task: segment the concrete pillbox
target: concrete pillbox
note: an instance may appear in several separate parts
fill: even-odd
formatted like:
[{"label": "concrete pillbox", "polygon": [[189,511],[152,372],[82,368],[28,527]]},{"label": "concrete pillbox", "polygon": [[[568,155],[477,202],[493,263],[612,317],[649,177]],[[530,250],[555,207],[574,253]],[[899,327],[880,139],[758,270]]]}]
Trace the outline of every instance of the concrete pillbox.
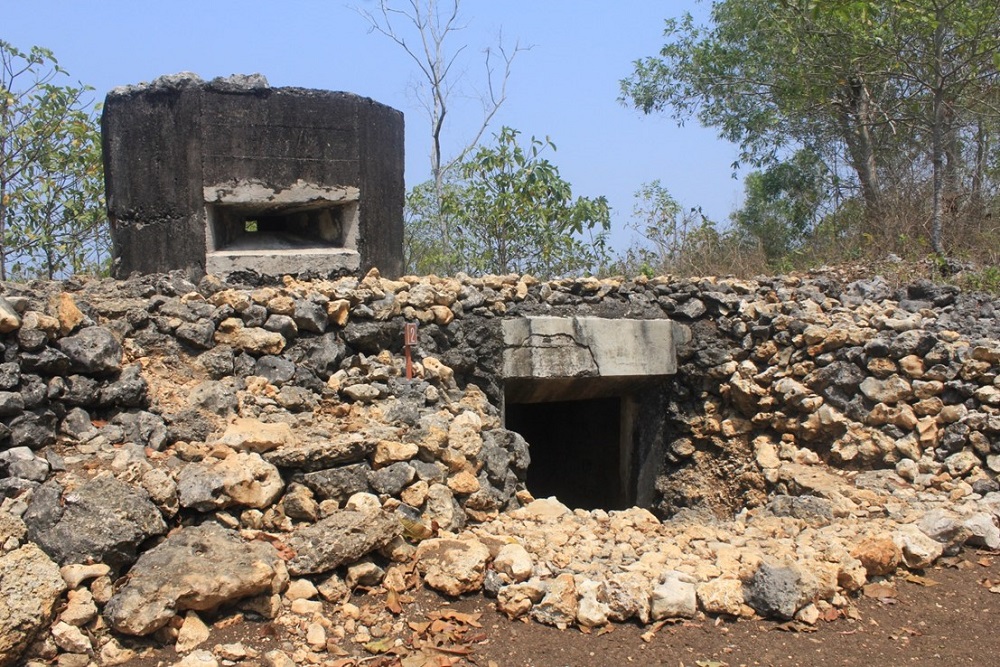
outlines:
[{"label": "concrete pillbox", "polygon": [[403,113],[369,99],[348,93],[294,88],[271,88],[261,75],[239,75],[207,82],[187,73],[162,77],[149,84],[116,88],[107,95],[102,120],[107,205],[112,227],[116,276],[182,269],[193,275],[248,270],[270,275],[358,273],[375,267],[390,278],[402,272],[403,196]]}]

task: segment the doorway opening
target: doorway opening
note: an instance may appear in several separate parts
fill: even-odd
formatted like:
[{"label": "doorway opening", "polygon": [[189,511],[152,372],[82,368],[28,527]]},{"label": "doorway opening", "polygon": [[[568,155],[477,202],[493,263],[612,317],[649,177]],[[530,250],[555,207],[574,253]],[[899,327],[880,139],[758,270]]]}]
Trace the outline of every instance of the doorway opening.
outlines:
[{"label": "doorway opening", "polygon": [[529,444],[531,459],[527,475],[527,488],[536,498],[555,496],[570,508],[615,510],[628,508],[629,503],[624,492],[620,471],[622,457],[621,398],[612,397],[595,399],[507,405],[507,427],[521,434]]}]

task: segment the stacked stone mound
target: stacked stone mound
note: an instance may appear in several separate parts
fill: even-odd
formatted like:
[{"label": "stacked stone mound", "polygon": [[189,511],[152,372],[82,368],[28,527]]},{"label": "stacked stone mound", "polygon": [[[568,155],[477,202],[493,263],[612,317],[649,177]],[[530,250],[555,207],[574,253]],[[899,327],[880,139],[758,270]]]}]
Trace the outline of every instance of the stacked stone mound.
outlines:
[{"label": "stacked stone mound", "polygon": [[[81,283],[5,284],[0,295],[0,490],[0,665],[58,658],[60,664],[121,664],[135,657],[123,637],[151,635],[189,650],[198,644],[200,616],[235,608],[280,622],[303,646],[295,661],[319,662],[332,643],[372,640],[372,629],[345,598],[352,588],[382,588],[398,595],[421,582],[450,596],[483,590],[507,613],[561,626],[708,614],[761,615],[810,621],[843,613],[861,586],[902,566],[921,568],[968,542],[1000,548],[1000,500],[994,475],[1000,467],[1000,353],[993,301],[923,282],[895,291],[878,278],[843,285],[829,276],[759,280],[570,280],[542,283],[523,276],[382,279],[374,270],[365,277],[246,286],[208,277],[196,285],[176,275]],[[674,319],[692,329],[661,418],[668,442],[652,510],[573,512],[554,500],[533,500],[523,487],[530,447],[500,420],[502,339],[498,319],[531,314]],[[402,323],[421,323],[413,380],[404,379]]]}]

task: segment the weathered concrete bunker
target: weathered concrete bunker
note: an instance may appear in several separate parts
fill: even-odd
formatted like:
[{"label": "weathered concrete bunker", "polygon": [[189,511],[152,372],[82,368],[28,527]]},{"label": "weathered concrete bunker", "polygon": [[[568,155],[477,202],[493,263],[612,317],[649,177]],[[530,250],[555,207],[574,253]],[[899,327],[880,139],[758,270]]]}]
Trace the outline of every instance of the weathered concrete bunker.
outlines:
[{"label": "weathered concrete bunker", "polygon": [[376,266],[384,276],[397,276],[402,269],[403,153],[403,118],[400,111],[349,93],[291,88],[270,88],[262,75],[237,76],[205,82],[190,73],[159,78],[151,84],[118,88],[107,94],[102,119],[107,205],[112,227],[116,275],[185,269],[196,274],[250,270],[269,275],[296,274],[328,275],[364,271]]},{"label": "weathered concrete bunker", "polygon": [[664,446],[662,434],[643,415],[662,412],[663,380],[677,372],[676,338],[684,338],[686,330],[671,321],[537,316],[502,321],[504,345],[503,364],[505,426],[525,437],[530,444],[532,461],[527,480],[528,489],[538,497],[555,495],[571,507],[613,509],[652,504],[655,479]]}]

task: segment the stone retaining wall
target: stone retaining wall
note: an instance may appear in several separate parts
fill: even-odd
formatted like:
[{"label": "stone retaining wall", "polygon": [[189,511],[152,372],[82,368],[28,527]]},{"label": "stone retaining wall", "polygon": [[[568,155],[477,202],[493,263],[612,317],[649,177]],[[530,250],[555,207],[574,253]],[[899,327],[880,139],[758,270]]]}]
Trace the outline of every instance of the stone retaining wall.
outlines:
[{"label": "stone retaining wall", "polygon": [[[336,600],[347,588],[333,572],[348,565],[347,587],[388,576],[380,565],[417,562],[425,583],[453,595],[488,588],[512,616],[527,612],[557,624],[643,617],[641,610],[549,615],[544,599],[569,596],[577,556],[554,552],[582,530],[615,576],[641,573],[636,595],[650,603],[647,587],[680,586],[708,613],[812,616],[820,602],[840,604],[868,578],[890,572],[900,563],[923,568],[949,544],[971,538],[998,547],[996,474],[1000,467],[1000,349],[995,300],[920,281],[897,291],[878,278],[847,282],[826,274],[745,281],[715,279],[571,280],[541,283],[528,277],[382,279],[375,271],[362,278],[239,287],[208,276],[195,286],[178,274],[109,281],[1,285],[0,298],[0,546],[0,583],[7,587],[25,567],[50,574],[59,564],[70,602],[49,634],[44,633],[66,590],[55,580],[33,592],[3,588],[5,597],[34,596],[10,626],[1,628],[0,665],[13,663],[33,641],[37,654],[119,651],[104,627],[98,647],[77,629],[93,625],[98,609],[115,633],[138,636],[177,628],[176,615],[232,603],[269,618],[281,612],[288,576],[313,579]],[[688,330],[677,350],[677,374],[661,379],[636,410],[650,510],[681,520],[667,526],[639,509],[611,515],[609,524],[629,540],[608,546],[601,538],[609,513],[574,513],[556,503],[533,502],[523,486],[532,451],[521,436],[503,427],[502,319],[531,316],[669,319]],[[818,521],[840,540],[835,554],[817,542],[813,560],[827,562],[830,586],[795,591],[794,600],[777,603],[759,590],[777,570],[754,549],[720,569],[721,547],[743,539],[748,508],[767,505],[752,529],[767,539]],[[740,520],[704,546],[716,556],[645,548],[697,522],[738,512]],[[507,520],[539,523],[517,540],[532,550],[525,573],[503,559]],[[941,497],[975,504],[944,538],[937,518],[914,524]],[[882,496],[895,488],[897,479],[931,499],[897,511],[907,526],[884,514]],[[858,474],[854,491],[838,490],[819,463],[858,470],[886,467],[889,477]],[[828,523],[847,515],[874,521],[868,548],[847,552],[853,528]],[[403,324],[420,322],[413,381],[404,379]],[[606,575],[593,573],[585,598],[602,609]],[[210,574],[186,579],[184,591],[164,584],[177,578],[169,562]],[[711,585],[742,596],[730,606],[712,603]],[[475,566],[464,580],[454,575],[468,549],[476,550]],[[659,572],[674,557],[687,574]],[[245,573],[233,581],[210,576],[222,570]],[[453,538],[468,524],[476,538]]]}]

